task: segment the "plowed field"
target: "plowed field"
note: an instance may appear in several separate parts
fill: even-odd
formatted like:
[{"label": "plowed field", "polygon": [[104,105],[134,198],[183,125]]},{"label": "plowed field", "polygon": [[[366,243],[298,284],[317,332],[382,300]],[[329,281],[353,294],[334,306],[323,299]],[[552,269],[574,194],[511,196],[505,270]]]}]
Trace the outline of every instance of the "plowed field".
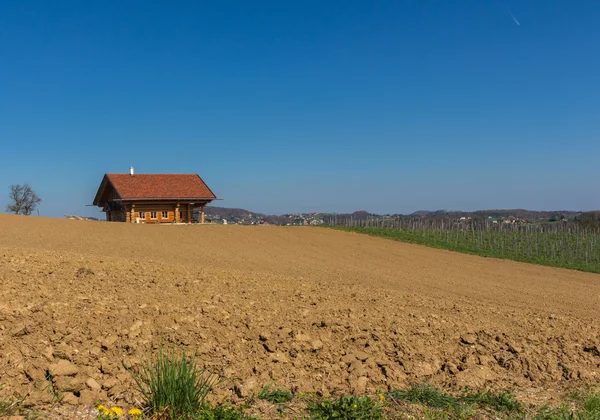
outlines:
[{"label": "plowed field", "polygon": [[536,402],[560,397],[566,389],[600,382],[600,275],[472,256],[326,229],[306,227],[182,226],[133,225],[1,215],[0,220],[0,381],[2,395],[26,396],[25,405],[42,406],[53,403],[49,385],[65,404],[93,406],[94,400],[132,402],[134,385],[121,363],[136,364],[149,348],[168,343],[199,354],[207,369],[225,378],[216,394],[216,399],[234,399],[251,394],[274,380],[279,388],[324,394],[359,393],[401,388],[413,382],[427,382],[449,390],[461,387],[511,389],[522,399]]}]

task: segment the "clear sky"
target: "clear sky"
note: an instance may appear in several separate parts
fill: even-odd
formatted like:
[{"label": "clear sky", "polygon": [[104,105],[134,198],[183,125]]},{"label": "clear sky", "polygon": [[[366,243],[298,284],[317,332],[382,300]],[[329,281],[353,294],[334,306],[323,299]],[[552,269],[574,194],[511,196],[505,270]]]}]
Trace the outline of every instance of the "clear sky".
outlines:
[{"label": "clear sky", "polygon": [[125,173],[132,164],[138,173],[198,173],[223,200],[220,205],[270,213],[317,211],[411,212],[420,209],[483,209],[487,208],[600,209],[600,2],[556,0],[412,1],[159,1],[6,1],[0,2],[0,211],[5,209],[9,184],[28,182],[44,200],[40,208],[41,215],[60,216],[64,213],[99,215],[98,210],[88,207],[105,172]]}]

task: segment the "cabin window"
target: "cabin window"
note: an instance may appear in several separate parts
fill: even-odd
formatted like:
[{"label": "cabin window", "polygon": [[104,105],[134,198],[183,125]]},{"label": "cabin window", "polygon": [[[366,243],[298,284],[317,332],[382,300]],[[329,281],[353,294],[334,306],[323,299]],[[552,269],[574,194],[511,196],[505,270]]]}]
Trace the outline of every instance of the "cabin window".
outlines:
[{"label": "cabin window", "polygon": [[162,211],[161,217],[164,219],[167,219],[168,217],[168,211]]},{"label": "cabin window", "polygon": [[179,218],[182,219],[183,219],[183,213],[181,210],[179,213]]},{"label": "cabin window", "polygon": [[139,218],[141,219],[145,219],[146,217],[146,213],[144,211],[140,211],[139,214]]},{"label": "cabin window", "polygon": [[157,217],[157,212],[150,212],[150,215],[151,219],[156,219]]}]

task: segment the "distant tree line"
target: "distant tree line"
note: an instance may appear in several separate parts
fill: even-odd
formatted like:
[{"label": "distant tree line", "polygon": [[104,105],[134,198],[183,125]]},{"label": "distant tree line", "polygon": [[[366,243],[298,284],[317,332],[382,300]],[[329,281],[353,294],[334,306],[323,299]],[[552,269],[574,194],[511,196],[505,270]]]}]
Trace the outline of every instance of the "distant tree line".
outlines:
[{"label": "distant tree line", "polygon": [[592,212],[587,212],[579,214],[580,215],[575,216],[575,221],[579,223],[583,228],[591,229],[600,230],[600,211],[590,211]]}]

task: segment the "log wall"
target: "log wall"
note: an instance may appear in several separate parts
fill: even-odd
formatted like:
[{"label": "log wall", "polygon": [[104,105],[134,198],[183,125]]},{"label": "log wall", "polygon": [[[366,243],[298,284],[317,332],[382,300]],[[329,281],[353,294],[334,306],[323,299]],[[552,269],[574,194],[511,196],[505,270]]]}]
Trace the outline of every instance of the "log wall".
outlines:
[{"label": "log wall", "polygon": [[192,205],[186,202],[143,202],[139,203],[128,203],[123,205],[124,209],[122,210],[107,212],[107,220],[134,223],[152,224],[177,222],[186,223],[191,223],[194,211],[197,207],[202,207],[199,205]]}]

